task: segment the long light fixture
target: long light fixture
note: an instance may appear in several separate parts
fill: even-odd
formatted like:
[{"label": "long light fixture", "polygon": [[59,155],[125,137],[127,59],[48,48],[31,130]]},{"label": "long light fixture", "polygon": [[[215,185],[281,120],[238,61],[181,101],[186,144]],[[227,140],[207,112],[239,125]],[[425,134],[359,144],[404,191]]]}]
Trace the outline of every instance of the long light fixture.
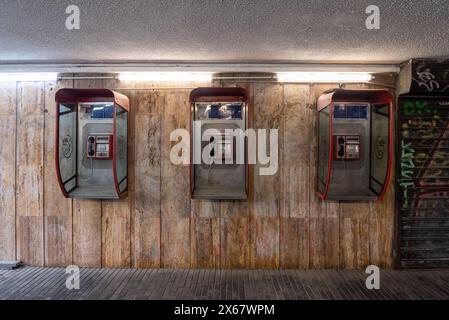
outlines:
[{"label": "long light fixture", "polygon": [[0,81],[4,82],[9,81],[13,82],[18,81],[28,82],[49,81],[56,81],[57,79],[57,73],[0,73]]},{"label": "long light fixture", "polygon": [[212,81],[212,73],[204,72],[135,72],[133,73],[120,73],[118,77],[119,81],[145,81],[180,82],[194,81],[203,82]]},{"label": "long light fixture", "polygon": [[372,78],[372,74],[365,72],[286,72],[284,73],[277,73],[277,80],[280,82],[305,83],[332,83],[355,82],[369,82]]}]

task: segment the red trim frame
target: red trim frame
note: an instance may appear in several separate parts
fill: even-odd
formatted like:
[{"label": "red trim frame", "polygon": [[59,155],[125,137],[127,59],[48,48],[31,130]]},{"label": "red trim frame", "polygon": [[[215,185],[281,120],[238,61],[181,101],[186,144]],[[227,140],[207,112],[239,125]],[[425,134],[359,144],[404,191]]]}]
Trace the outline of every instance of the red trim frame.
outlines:
[{"label": "red trim frame", "polygon": [[[333,102],[332,102],[328,105],[329,107],[329,149],[328,172],[327,179],[324,192],[323,194],[319,193],[318,192],[319,197],[323,200],[326,200],[328,192],[331,179],[332,171],[332,166],[333,156],[332,158],[333,150],[333,145],[332,141],[333,137],[333,125],[332,121],[333,117],[332,117],[334,106]],[[321,108],[321,110],[323,109],[325,108]]]},{"label": "red trim frame", "polygon": [[391,174],[391,170],[393,158],[393,108],[393,104],[391,100],[389,103],[389,152],[387,169],[387,173],[385,182],[382,190],[379,196],[379,201],[382,201],[384,197],[388,187],[390,180]]},{"label": "red trim frame", "polygon": [[[247,139],[245,139],[245,151],[246,171],[246,192],[247,200],[249,197],[249,183],[250,179],[249,172],[249,165],[248,146]],[[250,102],[250,98],[248,95],[245,102],[244,100],[246,110],[245,111],[246,118],[245,120],[245,124],[247,130],[249,128],[250,110],[250,106],[249,108]]]},{"label": "red trim frame", "polygon": [[333,117],[332,116],[334,113],[334,104],[332,101],[329,107],[329,159],[327,165],[327,176],[326,187],[324,191],[323,195],[321,199],[326,200],[327,198],[327,194],[329,191],[329,186],[331,182],[332,170],[332,162],[333,160],[332,155],[334,152],[334,147],[332,144],[332,137],[334,136],[334,132],[333,128],[334,126],[332,122]]},{"label": "red trim frame", "polygon": [[[130,110],[129,105],[129,99],[128,102],[128,109],[125,109],[125,110],[127,114],[127,121],[126,126],[127,124],[127,129],[126,134],[127,132],[126,143],[126,148],[127,152],[126,155],[127,159],[126,164],[126,178],[127,182],[126,189],[120,194],[120,198],[121,197],[125,196],[128,192],[129,188],[129,146],[129,138],[128,140],[129,134],[129,127],[130,129],[129,122],[129,114]],[[127,96],[126,99],[128,99]]]},{"label": "red trim frame", "polygon": [[[382,201],[388,187],[391,176],[391,170],[393,159],[393,102],[393,96],[388,90],[350,90],[338,89],[332,92],[326,92],[318,98],[317,109],[318,113],[327,106],[325,103],[329,102],[330,112],[329,117],[330,115],[329,127],[330,137],[328,171],[328,177],[324,193],[317,192],[318,196],[323,200],[327,200],[328,191],[332,175],[333,147],[333,116],[334,102],[342,103],[345,102],[365,102],[371,105],[374,104],[384,103],[389,105],[389,143],[388,160],[386,178],[381,192],[377,199]],[[353,94],[360,96],[358,97],[347,97]]]},{"label": "red trim frame", "polygon": [[189,105],[190,111],[189,131],[190,137],[190,144],[189,149],[190,153],[189,158],[190,156],[189,171],[189,180],[190,196],[192,200],[193,198],[193,176],[192,178],[193,170],[193,142],[192,127],[193,129],[192,122],[193,124],[194,103],[192,100]]},{"label": "red trim frame", "polygon": [[236,101],[247,102],[249,97],[247,89],[240,87],[229,87],[225,88],[221,87],[201,87],[195,89],[190,93],[190,97],[189,99],[191,104],[195,102],[234,102]]},{"label": "red trim frame", "polygon": [[[55,145],[55,153],[54,157],[56,166],[56,174],[59,186],[65,198],[69,198],[69,195],[65,189],[62,179],[60,170],[59,157],[59,136],[60,118],[59,120],[60,114],[59,114],[60,107],[60,103],[56,103],[56,114],[55,135],[55,141],[54,139]],[[77,113],[77,109],[75,112]]]},{"label": "red trim frame", "polygon": [[324,196],[326,200],[327,198],[332,175],[332,164],[333,160],[331,155],[333,154],[333,147],[332,143],[333,131],[333,119],[334,105],[333,101],[330,105],[330,111],[329,115],[330,119],[330,130],[329,135],[330,133],[329,142],[330,140],[329,150],[328,171],[328,177],[326,185],[325,193]]},{"label": "red trim frame", "polygon": [[[127,145],[127,165],[126,172],[127,186],[125,190],[126,191],[120,192],[119,183],[117,175],[117,155],[115,151],[118,150],[117,147],[116,123],[116,118],[117,106],[118,106],[122,107],[116,102],[114,104],[113,137],[113,143],[114,147],[113,158],[112,157],[113,163],[113,174],[115,187],[117,194],[119,198],[127,194],[128,188],[128,158],[129,160],[128,151],[128,142]],[[129,117],[127,114],[127,126],[129,129]],[[128,113],[128,112],[125,108],[124,110]],[[128,134],[128,129],[127,131],[127,136]]]},{"label": "red trim frame", "polygon": [[[193,148],[194,144],[192,131],[194,118],[194,110],[196,102],[236,102],[236,101],[245,103],[246,110],[245,111],[245,123],[246,129],[248,129],[250,112],[249,99],[249,95],[246,88],[238,87],[230,87],[226,88],[218,87],[201,87],[193,90],[190,95],[190,122],[189,126],[190,132],[190,156],[189,173],[190,197],[194,199],[193,193],[194,189],[193,182]],[[245,182],[246,200],[249,196],[249,174],[248,151],[247,141],[245,138],[245,150],[246,172]]]},{"label": "red trim frame", "polygon": [[[113,146],[112,150],[113,172],[114,182],[116,191],[119,198],[127,194],[128,190],[128,181],[125,191],[120,193],[117,179],[116,164],[116,146],[117,142],[116,133],[116,107],[117,105],[121,107],[129,114],[129,100],[127,96],[107,89],[79,89],[65,88],[58,90],[55,96],[56,106],[55,144],[55,160],[56,176],[62,192],[65,197],[69,198],[70,196],[65,189],[61,175],[59,161],[59,129],[60,125],[59,120],[59,111],[61,103],[71,104],[75,104],[75,111],[78,116],[78,103],[89,102],[112,102],[114,105],[113,109],[114,113],[113,120]],[[129,115],[127,115],[127,141],[129,134]],[[129,161],[129,145],[127,142],[127,161]],[[127,162],[126,174],[127,180],[129,173],[129,167]]]},{"label": "red trim frame", "polygon": [[[117,158],[116,153],[114,152],[112,162],[113,160],[113,175],[114,183],[117,195],[118,196],[120,197],[120,193],[118,184],[117,171],[117,164],[116,166]],[[114,112],[113,121],[113,139],[114,151],[116,150],[117,139],[116,134],[116,119],[117,105],[115,102],[113,108]]]}]

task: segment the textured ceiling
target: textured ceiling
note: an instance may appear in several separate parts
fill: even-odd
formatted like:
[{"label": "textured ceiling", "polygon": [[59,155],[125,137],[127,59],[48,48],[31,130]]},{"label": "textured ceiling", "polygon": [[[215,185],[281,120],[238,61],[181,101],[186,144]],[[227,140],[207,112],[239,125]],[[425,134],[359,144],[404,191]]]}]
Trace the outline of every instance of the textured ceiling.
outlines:
[{"label": "textured ceiling", "polygon": [[[154,1],[146,0],[0,0],[0,62],[98,62],[117,61],[190,62],[194,61],[213,62],[305,62],[309,61],[342,62],[398,62],[414,57],[449,57],[449,0],[424,0],[416,1],[398,0],[294,1],[258,0],[173,1],[167,0]],[[71,32],[65,28],[65,7],[70,4],[77,4],[81,10],[81,30]],[[365,7],[374,3],[381,9],[381,30],[372,31],[365,29]]]}]

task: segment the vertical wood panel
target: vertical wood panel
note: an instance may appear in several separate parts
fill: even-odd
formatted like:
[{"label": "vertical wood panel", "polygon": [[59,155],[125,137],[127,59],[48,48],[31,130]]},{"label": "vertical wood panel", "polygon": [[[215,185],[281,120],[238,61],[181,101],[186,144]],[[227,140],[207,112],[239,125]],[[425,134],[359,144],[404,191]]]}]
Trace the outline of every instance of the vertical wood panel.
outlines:
[{"label": "vertical wood panel", "polygon": [[294,268],[307,269],[309,265],[309,219],[305,218],[280,218],[280,225],[281,234],[280,239],[280,268]]},{"label": "vertical wood panel", "polygon": [[275,218],[255,218],[251,227],[255,236],[252,250],[253,258],[251,267],[255,268],[274,269],[279,268],[279,250],[280,246],[279,239],[279,217]]},{"label": "vertical wood panel", "polygon": [[131,267],[131,245],[130,212],[128,198],[127,196],[119,200],[103,200],[102,203],[102,241],[102,267],[123,268],[127,268]]},{"label": "vertical wood panel", "polygon": [[[338,268],[340,263],[340,230],[339,226],[340,222],[338,218],[319,217],[310,219],[310,246],[309,250],[310,258],[310,267],[315,269],[328,268]],[[323,204],[323,211],[326,212],[326,204]]]},{"label": "vertical wood panel", "polygon": [[136,164],[134,168],[135,180],[134,193],[134,209],[136,213],[145,214],[155,217],[160,217],[160,181],[161,177],[160,166],[160,119],[159,115],[137,115],[135,119],[134,135],[135,153],[135,158]]},{"label": "vertical wood panel", "polygon": [[[283,112],[284,108],[283,97],[283,86],[276,84],[256,84],[254,87],[254,129],[277,129],[280,138],[284,134],[283,122]],[[258,171],[262,167],[259,163],[254,166],[254,194],[253,213],[255,218],[268,217],[279,217],[279,205],[280,175],[279,171],[274,175],[261,176]],[[279,139],[279,150],[282,150],[282,140]],[[269,152],[269,141],[266,141],[267,153]],[[267,131],[267,140],[269,140],[269,136]]]},{"label": "vertical wood panel", "polygon": [[44,226],[43,221],[43,217],[37,216],[22,216],[18,215],[16,218],[17,242],[17,259],[27,264],[34,266],[44,266],[44,257],[43,230]]},{"label": "vertical wood panel", "polygon": [[370,263],[385,268],[389,268],[393,267],[394,260],[393,253],[393,241],[395,232],[394,228],[395,222],[395,217],[394,213],[396,209],[395,206],[394,183],[394,172],[391,177],[387,192],[386,193],[382,202],[376,202],[372,204],[370,212],[369,223],[370,256]]},{"label": "vertical wood panel", "polygon": [[201,268],[212,268],[220,266],[220,201],[197,200],[193,199],[191,201],[191,251],[192,267]]},{"label": "vertical wood panel", "polygon": [[55,130],[57,113],[55,99],[55,93],[61,88],[72,87],[73,81],[66,81],[59,81],[56,86],[53,82],[45,84],[45,115],[44,119],[45,123],[44,134],[44,228],[45,254],[45,265],[50,266],[66,266],[71,264],[73,259],[72,244],[72,236],[73,232],[72,223],[72,199],[67,199],[63,196],[57,181],[55,165]]},{"label": "vertical wood panel", "polygon": [[323,236],[324,240],[324,268],[339,268],[340,264],[340,228],[340,222],[338,218],[333,218],[328,216],[324,219],[324,232]]},{"label": "vertical wood panel", "polygon": [[101,214],[102,206],[101,201],[77,199],[73,201],[73,263],[81,267],[100,267],[102,258],[101,240],[102,228]]},{"label": "vertical wood panel", "polygon": [[32,265],[36,265],[40,266],[44,265],[44,246],[43,231],[44,227],[43,214],[43,193],[44,189],[43,182],[44,136],[44,85],[41,83],[27,83],[23,82],[18,85],[17,128],[17,144],[16,157],[17,161],[16,178],[16,204],[17,226],[17,257],[24,262]]},{"label": "vertical wood panel", "polygon": [[309,103],[309,85],[284,85],[284,108],[283,121],[282,145],[280,152],[280,179],[281,183],[280,196],[280,267],[285,268],[307,268],[309,263],[309,233],[308,220],[309,216],[310,180],[314,178],[309,176],[310,152],[313,147],[310,143],[313,135],[313,123]]},{"label": "vertical wood panel", "polygon": [[[279,169],[275,175],[264,176],[260,175],[259,168],[261,167],[259,163],[254,166],[253,186],[254,194],[254,198],[251,209],[252,218],[251,223],[251,267],[256,268],[277,268],[279,265],[279,223],[280,197],[279,193],[280,187],[280,174]],[[254,129],[279,129],[278,135],[282,137],[283,133],[283,124],[282,119],[284,107],[283,94],[283,86],[278,84],[254,84]],[[282,140],[279,138],[279,150],[282,150]],[[267,150],[269,150],[269,140],[267,137]]]},{"label": "vertical wood panel", "polygon": [[15,175],[16,165],[16,106],[17,90],[16,83],[9,83],[1,84],[0,89],[0,183],[0,260],[14,260],[16,257],[15,213],[15,189],[16,179]]},{"label": "vertical wood panel", "polygon": [[45,216],[44,220],[45,256],[45,266],[66,266],[72,264],[72,236],[73,234],[71,208],[70,207],[70,214],[60,215],[53,215]]},{"label": "vertical wood panel", "polygon": [[131,91],[129,95],[131,108],[130,119],[130,163],[134,163],[134,170],[130,170],[130,180],[135,182],[129,186],[129,194],[132,211],[132,242],[133,266],[141,268],[160,267],[161,205],[161,117],[162,100],[158,92],[141,92]]},{"label": "vertical wood panel", "polygon": [[337,201],[327,201],[325,205],[324,232],[323,236],[324,240],[324,268],[339,268],[340,264],[340,231],[341,233],[340,224],[340,203]]},{"label": "vertical wood panel", "polygon": [[190,266],[190,214],[191,210],[190,205],[189,169],[188,165],[177,166],[171,163],[170,158],[170,153],[171,147],[177,143],[169,141],[170,134],[174,129],[183,128],[188,130],[190,118],[189,92],[178,92],[168,91],[163,93],[165,97],[162,125],[161,160],[161,168],[162,172],[161,179],[161,224],[162,228],[161,237],[161,262],[163,267],[177,267],[186,268]]},{"label": "vertical wood panel", "polygon": [[222,201],[220,204],[220,238],[221,242],[220,247],[220,252],[221,266],[224,268],[244,268],[249,266],[250,239],[249,234],[249,204],[245,201]]},{"label": "vertical wood panel", "polygon": [[249,267],[249,242],[250,244],[248,218],[222,218],[220,222],[220,259],[222,268],[245,268]]},{"label": "vertical wood panel", "polygon": [[217,218],[192,218],[191,223],[191,236],[192,242],[191,246],[192,268],[220,268],[220,220]]},{"label": "vertical wood panel", "polygon": [[134,212],[133,223],[132,251],[134,260],[132,266],[136,268],[159,268],[161,263],[160,254],[161,254],[160,250],[161,228],[160,229],[161,219],[158,217],[154,217],[136,212]]},{"label": "vertical wood panel", "polygon": [[15,215],[0,215],[0,260],[7,261],[16,260],[16,219]]},{"label": "vertical wood panel", "polygon": [[325,262],[325,253],[324,246],[325,248],[324,237],[324,229],[325,219],[323,218],[311,217],[309,220],[309,264],[310,268],[324,268]]},{"label": "vertical wood panel", "polygon": [[350,202],[340,202],[340,264],[341,268],[353,269],[354,268],[362,268],[367,266],[369,261],[369,243],[368,232],[369,204],[365,202],[358,202],[354,203]]}]

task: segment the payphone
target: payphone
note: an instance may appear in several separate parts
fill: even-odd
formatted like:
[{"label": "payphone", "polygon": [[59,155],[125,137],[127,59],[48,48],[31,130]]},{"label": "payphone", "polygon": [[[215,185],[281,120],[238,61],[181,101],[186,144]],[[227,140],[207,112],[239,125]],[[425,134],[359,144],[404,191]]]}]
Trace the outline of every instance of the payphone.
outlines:
[{"label": "payphone", "polygon": [[334,149],[335,151],[334,156],[334,160],[360,160],[360,135],[334,135]]},{"label": "payphone", "polygon": [[391,169],[392,147],[392,95],[386,90],[349,90],[339,89],[327,92],[319,97],[317,106],[318,110],[319,135],[318,156],[318,195],[324,200],[369,200],[382,199],[386,189]]},{"label": "payphone", "polygon": [[247,118],[248,108],[247,103],[248,95],[245,89],[241,88],[197,88],[191,92],[190,98],[191,104],[191,164],[190,177],[192,198],[205,199],[247,199],[248,182],[247,149],[245,134],[248,125]]},{"label": "payphone", "polygon": [[88,136],[87,141],[87,157],[97,160],[102,159],[112,159],[112,152],[113,136],[108,134],[94,134]]},{"label": "payphone", "polygon": [[105,89],[61,89],[56,94],[57,109],[56,136],[56,153],[55,157],[58,180],[64,196],[74,198],[99,199],[118,199],[127,192],[127,145],[129,101],[127,97],[118,93]]}]

